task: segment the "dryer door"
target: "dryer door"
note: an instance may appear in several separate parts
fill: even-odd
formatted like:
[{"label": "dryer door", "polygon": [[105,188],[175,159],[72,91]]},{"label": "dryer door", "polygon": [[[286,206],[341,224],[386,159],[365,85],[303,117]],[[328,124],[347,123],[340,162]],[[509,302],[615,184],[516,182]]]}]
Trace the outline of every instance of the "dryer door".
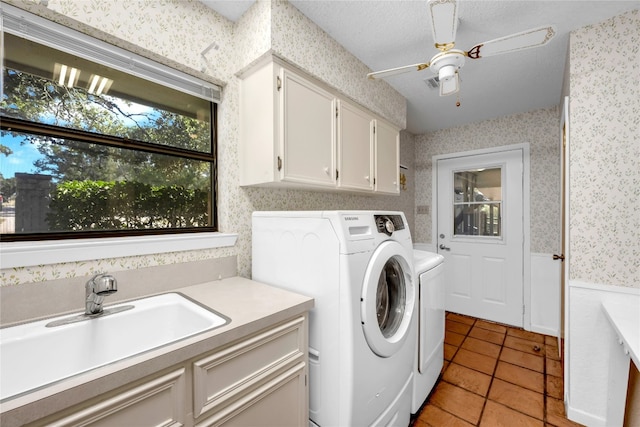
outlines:
[{"label": "dryer door", "polygon": [[367,267],[364,279],[361,303],[361,312],[362,326],[367,343],[376,354],[383,357],[390,357],[401,348],[409,333],[414,312],[415,294],[410,256],[401,244],[394,241],[386,241],[379,246],[373,254]]}]

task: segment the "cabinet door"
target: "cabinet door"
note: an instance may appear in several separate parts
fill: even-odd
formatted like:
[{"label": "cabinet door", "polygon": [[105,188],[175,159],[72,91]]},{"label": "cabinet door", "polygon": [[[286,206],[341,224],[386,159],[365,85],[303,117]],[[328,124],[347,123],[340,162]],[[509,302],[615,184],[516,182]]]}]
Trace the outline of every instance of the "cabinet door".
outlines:
[{"label": "cabinet door", "polygon": [[342,188],[365,190],[373,191],[373,138],[372,131],[373,121],[370,115],[364,111],[344,101],[338,101],[339,106],[338,121],[338,186]]},{"label": "cabinet door", "polygon": [[376,121],[375,138],[375,172],[376,176],[375,187],[376,192],[384,193],[399,194],[399,132],[388,124],[380,121]]},{"label": "cabinet door", "polygon": [[280,174],[277,168],[279,144],[277,137],[278,128],[277,121],[277,104],[279,97],[276,87],[276,77],[280,78],[278,69],[272,62],[261,67],[242,79],[240,85],[240,95],[239,110],[240,114],[239,127],[239,143],[238,147],[239,163],[239,177],[241,186],[250,185],[261,185],[271,183],[279,179]]},{"label": "cabinet door", "polygon": [[335,124],[336,104],[334,96],[305,79],[287,70],[282,69],[283,86],[281,90],[282,94],[281,113],[282,138],[283,168],[281,175],[281,180],[324,186],[335,186]]},{"label": "cabinet door", "polygon": [[246,427],[268,426],[281,427],[306,425],[309,419],[307,376],[308,320],[305,314],[247,338],[195,361],[193,365],[194,411],[197,427],[224,426]]},{"label": "cabinet door", "polygon": [[215,426],[236,427],[297,427],[307,425],[309,418],[307,406],[306,368],[304,362],[300,362],[299,364],[270,381],[253,393],[243,396],[232,405],[215,414],[214,416],[196,423],[196,427],[211,427]]},{"label": "cabinet door", "polygon": [[181,368],[131,388],[124,387],[120,392],[108,398],[94,399],[89,406],[79,409],[73,408],[64,412],[68,413],[63,419],[55,416],[35,422],[29,426],[43,426],[73,427],[89,425],[96,427],[125,426],[180,426],[185,425],[187,418],[185,411],[187,397],[185,368]]}]

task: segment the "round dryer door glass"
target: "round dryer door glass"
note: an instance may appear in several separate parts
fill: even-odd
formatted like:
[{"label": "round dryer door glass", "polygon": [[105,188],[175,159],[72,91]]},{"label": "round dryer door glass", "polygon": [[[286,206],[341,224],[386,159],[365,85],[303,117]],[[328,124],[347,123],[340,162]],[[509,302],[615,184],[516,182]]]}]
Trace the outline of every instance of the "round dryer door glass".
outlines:
[{"label": "round dryer door glass", "polygon": [[378,281],[378,285],[376,293],[376,314],[379,328],[385,338],[395,335],[402,322],[404,314],[406,302],[406,287],[404,281],[404,276],[402,268],[398,260],[395,257],[388,260],[383,268]]},{"label": "round dryer door glass", "polygon": [[384,357],[389,357],[404,348],[404,344],[411,332],[415,302],[415,287],[413,282],[411,261],[408,252],[400,243],[393,241],[385,241],[376,249],[371,257],[364,276],[361,300],[361,312],[362,328],[366,341],[371,349],[378,355]]}]

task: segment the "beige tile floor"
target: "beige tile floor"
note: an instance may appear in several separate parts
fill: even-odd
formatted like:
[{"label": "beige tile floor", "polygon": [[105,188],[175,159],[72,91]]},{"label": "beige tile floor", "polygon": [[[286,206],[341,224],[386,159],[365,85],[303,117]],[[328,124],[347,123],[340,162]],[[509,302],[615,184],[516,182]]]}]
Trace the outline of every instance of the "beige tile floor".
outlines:
[{"label": "beige tile floor", "polygon": [[422,409],[412,422],[414,427],[501,426],[509,427],[520,426],[580,426],[566,418],[562,399],[563,389],[563,369],[556,338],[453,313],[447,313],[444,350],[445,361],[441,377]]}]

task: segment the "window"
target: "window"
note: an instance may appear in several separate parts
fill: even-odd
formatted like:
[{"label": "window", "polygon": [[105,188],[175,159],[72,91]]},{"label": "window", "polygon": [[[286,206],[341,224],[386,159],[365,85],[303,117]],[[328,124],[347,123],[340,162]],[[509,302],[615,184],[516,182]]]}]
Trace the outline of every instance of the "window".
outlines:
[{"label": "window", "polygon": [[216,230],[216,106],[219,90],[216,86],[158,64],[50,23],[26,26],[3,10],[3,32],[2,96],[0,100],[0,204],[0,232],[4,241],[11,241],[170,233]]},{"label": "window", "polygon": [[454,173],[454,236],[484,236],[501,237],[502,201],[501,168],[492,168],[490,169],[467,170]]}]

